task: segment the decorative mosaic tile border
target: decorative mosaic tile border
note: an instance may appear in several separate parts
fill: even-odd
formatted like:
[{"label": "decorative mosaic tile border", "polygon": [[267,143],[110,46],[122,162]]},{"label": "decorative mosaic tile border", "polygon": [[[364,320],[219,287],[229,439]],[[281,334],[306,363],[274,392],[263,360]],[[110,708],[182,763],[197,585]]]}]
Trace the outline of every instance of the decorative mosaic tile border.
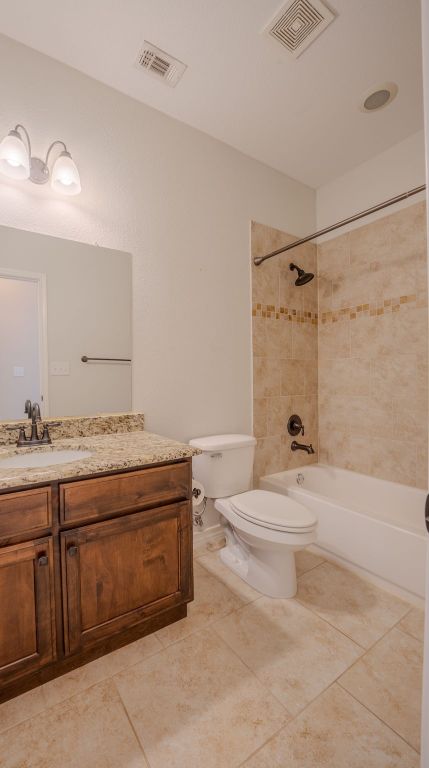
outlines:
[{"label": "decorative mosaic tile border", "polygon": [[351,320],[359,319],[361,317],[378,317],[390,313],[399,311],[405,308],[409,305],[420,306],[427,306],[427,301],[423,302],[415,294],[385,299],[376,303],[368,303],[322,312],[320,315],[320,320],[322,324],[338,322],[344,319]]},{"label": "decorative mosaic tile border", "polygon": [[426,295],[423,297],[413,294],[385,299],[376,303],[365,303],[333,310],[327,310],[319,314],[306,311],[279,306],[255,303],[252,308],[252,316],[257,317],[277,319],[284,319],[291,322],[302,323],[309,323],[313,325],[333,323],[346,319],[353,320],[363,317],[375,317],[394,312],[410,307],[427,307],[428,302]]},{"label": "decorative mosaic tile border", "polygon": [[252,316],[257,317],[280,319],[282,318],[290,322],[305,323],[310,323],[317,326],[318,318],[318,314],[306,311],[295,309],[291,309],[281,306],[277,307],[273,305],[267,305],[259,303],[255,303],[252,308]]}]

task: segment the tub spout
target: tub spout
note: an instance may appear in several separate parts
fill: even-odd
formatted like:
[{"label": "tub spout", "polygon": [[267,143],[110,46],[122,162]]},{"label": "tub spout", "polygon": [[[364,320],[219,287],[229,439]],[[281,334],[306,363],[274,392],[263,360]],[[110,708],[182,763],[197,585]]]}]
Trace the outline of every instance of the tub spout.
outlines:
[{"label": "tub spout", "polygon": [[300,443],[294,440],[291,444],[291,450],[294,451],[300,450],[305,451],[309,454],[314,454],[315,452],[313,448],[312,444],[308,445]]}]

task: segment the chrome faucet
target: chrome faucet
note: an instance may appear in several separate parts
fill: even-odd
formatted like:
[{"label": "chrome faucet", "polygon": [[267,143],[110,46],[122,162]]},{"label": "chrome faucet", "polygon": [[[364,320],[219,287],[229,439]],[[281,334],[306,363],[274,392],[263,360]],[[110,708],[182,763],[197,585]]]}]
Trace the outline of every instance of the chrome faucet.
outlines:
[{"label": "chrome faucet", "polygon": [[294,440],[291,444],[291,450],[295,452],[296,451],[300,450],[305,451],[309,454],[314,454],[315,452],[311,443],[309,445],[298,443],[298,442]]}]

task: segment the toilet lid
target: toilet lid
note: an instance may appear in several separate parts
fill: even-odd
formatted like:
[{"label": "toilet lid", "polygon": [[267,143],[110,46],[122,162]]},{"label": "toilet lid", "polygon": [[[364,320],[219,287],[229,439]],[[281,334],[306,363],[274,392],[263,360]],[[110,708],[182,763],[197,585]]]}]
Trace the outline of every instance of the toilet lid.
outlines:
[{"label": "toilet lid", "polygon": [[233,509],[238,515],[254,523],[271,528],[292,532],[296,532],[311,529],[317,524],[317,517],[303,505],[286,496],[273,492],[261,490],[254,490],[236,495],[230,498],[230,502]]}]

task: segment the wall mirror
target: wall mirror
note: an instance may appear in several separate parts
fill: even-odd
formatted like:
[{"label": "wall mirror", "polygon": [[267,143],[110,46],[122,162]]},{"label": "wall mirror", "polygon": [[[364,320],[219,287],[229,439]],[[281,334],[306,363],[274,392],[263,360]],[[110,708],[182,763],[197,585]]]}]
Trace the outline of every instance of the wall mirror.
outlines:
[{"label": "wall mirror", "polygon": [[132,406],[131,390],[132,322],[132,260],[130,254],[6,227],[0,227],[0,421],[25,419],[24,406],[27,399],[40,403],[43,418],[129,411]]}]

